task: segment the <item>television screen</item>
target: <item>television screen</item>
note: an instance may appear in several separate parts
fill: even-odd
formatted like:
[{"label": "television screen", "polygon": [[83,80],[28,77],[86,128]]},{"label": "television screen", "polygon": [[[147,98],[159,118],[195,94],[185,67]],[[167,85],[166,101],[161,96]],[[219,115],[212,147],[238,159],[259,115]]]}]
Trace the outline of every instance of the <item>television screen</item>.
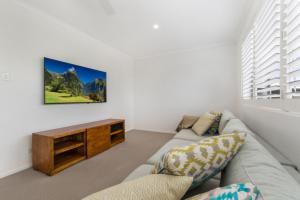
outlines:
[{"label": "television screen", "polygon": [[106,72],[96,70],[76,65],[63,62],[48,58],[44,58],[44,100],[45,104],[55,104],[78,103],[99,103],[106,102]]}]

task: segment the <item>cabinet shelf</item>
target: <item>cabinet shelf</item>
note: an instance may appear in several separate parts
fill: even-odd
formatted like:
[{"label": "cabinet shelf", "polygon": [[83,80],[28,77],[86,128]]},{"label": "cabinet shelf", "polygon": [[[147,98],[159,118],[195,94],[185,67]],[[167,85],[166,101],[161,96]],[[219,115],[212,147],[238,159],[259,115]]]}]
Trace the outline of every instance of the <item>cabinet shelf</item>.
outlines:
[{"label": "cabinet shelf", "polygon": [[124,131],[121,131],[117,134],[111,135],[111,146],[113,146],[122,142],[124,142],[125,138]]},{"label": "cabinet shelf", "polygon": [[123,130],[119,130],[112,132],[111,135],[115,135],[123,132]]},{"label": "cabinet shelf", "polygon": [[120,139],[112,141],[111,146],[114,146],[125,141],[125,139]]},{"label": "cabinet shelf", "polygon": [[84,143],[83,142],[73,141],[67,141],[65,142],[61,142],[57,144],[56,143],[54,149],[54,154],[57,155],[65,152],[68,151],[84,146]]},{"label": "cabinet shelf", "polygon": [[61,171],[66,168],[71,166],[85,159],[86,157],[84,155],[78,154],[69,154],[56,159],[53,174],[54,174]]}]

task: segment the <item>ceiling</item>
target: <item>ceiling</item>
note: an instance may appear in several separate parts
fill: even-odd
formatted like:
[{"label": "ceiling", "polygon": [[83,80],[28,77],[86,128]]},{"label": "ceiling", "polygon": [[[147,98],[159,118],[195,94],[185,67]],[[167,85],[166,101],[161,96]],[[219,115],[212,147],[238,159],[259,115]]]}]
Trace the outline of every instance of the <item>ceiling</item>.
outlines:
[{"label": "ceiling", "polygon": [[[206,45],[235,42],[238,37],[239,31],[248,9],[251,5],[252,0],[126,0],[52,0],[48,1],[44,0],[20,0],[27,4],[40,10],[63,21],[101,41],[135,58],[139,58],[144,57],[163,54],[168,52],[195,48]],[[159,24],[160,28],[156,30],[153,28],[153,24]]]}]

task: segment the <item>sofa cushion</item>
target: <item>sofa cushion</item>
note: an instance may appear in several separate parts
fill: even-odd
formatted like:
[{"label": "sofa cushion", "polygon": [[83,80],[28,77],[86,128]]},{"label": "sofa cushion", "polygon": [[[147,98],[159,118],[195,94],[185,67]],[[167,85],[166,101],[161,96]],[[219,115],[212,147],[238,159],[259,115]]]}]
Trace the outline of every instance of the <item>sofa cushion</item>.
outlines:
[{"label": "sofa cushion", "polygon": [[272,155],[260,144],[255,139],[252,134],[248,134],[247,139],[244,145],[241,149],[239,153],[233,158],[222,173],[221,186],[224,186],[236,183],[243,182],[250,182],[257,186],[260,191],[261,195],[258,199],[269,200],[281,200],[285,199],[294,200],[298,200],[300,196],[300,189],[299,184],[295,181]]},{"label": "sofa cushion", "polygon": [[270,154],[274,156],[280,163],[290,164],[294,164],[276,149],[262,138],[258,135],[257,135],[252,132],[248,128],[241,120],[237,119],[231,119],[227,124],[224,129],[222,133],[222,134],[231,133],[235,131],[241,132],[245,132],[252,135],[256,140],[268,150]]},{"label": "sofa cushion", "polygon": [[262,145],[268,150],[268,152],[282,164],[286,164],[293,165],[293,162],[291,161],[271,145],[260,136],[253,133],[252,133],[254,138]]},{"label": "sofa cushion", "polygon": [[144,164],[140,166],[130,173],[123,181],[124,182],[130,181],[144,176],[150,175],[152,170],[153,170],[154,166],[155,165]]},{"label": "sofa cushion", "polygon": [[259,195],[259,191],[257,187],[251,183],[236,183],[238,184],[233,184],[225,187],[219,188],[214,189],[208,192],[200,194],[197,195],[187,199],[188,200],[226,200],[230,199],[241,200],[256,200],[257,196]]},{"label": "sofa cushion", "polygon": [[232,119],[236,118],[230,111],[226,110],[222,112],[222,116],[219,124],[219,130],[218,128],[219,133],[223,133],[222,132],[227,123]]},{"label": "sofa cushion", "polygon": [[176,131],[178,132],[182,130],[183,129],[188,129],[192,127],[199,118],[199,116],[194,116],[184,115],[183,118],[177,127]]},{"label": "sofa cushion", "polygon": [[255,134],[248,129],[248,128],[241,120],[237,119],[233,119],[228,122],[223,131],[222,134],[230,133],[236,131],[246,132],[246,133],[250,134],[262,145],[268,150],[270,154],[274,156],[280,163],[289,164],[294,164],[276,149],[271,145],[267,142],[261,137],[259,135]]},{"label": "sofa cushion", "polygon": [[189,190],[188,191],[183,198],[184,199],[197,195],[203,193],[207,192],[216,188],[220,187],[220,180],[214,179],[212,178],[208,180],[199,186],[193,189]]},{"label": "sofa cushion", "polygon": [[180,139],[192,141],[197,142],[209,136],[206,135],[202,136],[200,136],[196,135],[191,129],[184,129],[182,130],[173,137],[176,139]]},{"label": "sofa cushion", "polygon": [[198,186],[205,181],[214,176],[222,170],[238,151],[244,143],[246,137],[246,133],[235,133],[212,137],[209,137],[201,141],[196,144],[192,144],[184,147],[177,147],[173,148],[164,154],[160,161],[161,162],[156,163],[154,168],[153,173],[158,174],[167,174],[179,176],[190,176],[194,178],[192,187]]},{"label": "sofa cushion", "polygon": [[[138,178],[152,174],[152,171],[154,167],[154,165],[144,164],[138,167],[127,176],[123,181],[124,182],[130,181]],[[221,173],[219,173],[215,176],[213,177],[208,181],[204,183],[206,184],[202,184],[200,188],[202,192],[204,192],[208,191],[214,188],[219,187],[220,182],[221,178]],[[201,192],[197,192],[200,193],[202,193]]]},{"label": "sofa cushion", "polygon": [[212,179],[221,180],[221,172],[219,173],[213,177],[212,178]]},{"label": "sofa cushion", "polygon": [[143,177],[130,181],[119,184],[101,191],[93,194],[83,199],[84,200],[119,200],[123,199],[134,200],[148,200],[159,199],[170,200],[181,199],[184,195],[190,186],[192,182],[192,177],[176,176],[163,175],[159,175],[150,175]]},{"label": "sofa cushion", "polygon": [[220,122],[222,115],[222,113],[216,112],[212,112],[210,113],[216,115],[215,121],[213,123],[210,127],[206,132],[205,134],[212,135],[217,135],[219,134],[218,130]]},{"label": "sofa cushion", "polygon": [[300,173],[292,166],[284,166],[284,167],[291,176],[300,184]]},{"label": "sofa cushion", "polygon": [[211,126],[215,121],[215,120],[217,117],[217,115],[212,114],[208,113],[204,113],[196,122],[192,127],[192,129],[195,133],[196,134],[200,136],[206,133],[206,132]]},{"label": "sofa cushion", "polygon": [[223,131],[219,133],[224,134],[229,133],[229,134],[236,131],[239,132],[249,133],[251,132],[248,128],[240,119],[235,118],[230,120],[229,120],[226,125],[223,129]]},{"label": "sofa cushion", "polygon": [[186,146],[191,144],[195,144],[195,142],[186,140],[176,139],[172,139],[169,141],[162,147],[153,155],[147,160],[147,164],[151,164],[153,165],[158,162],[159,162],[161,158],[166,152],[175,147],[181,147]]}]

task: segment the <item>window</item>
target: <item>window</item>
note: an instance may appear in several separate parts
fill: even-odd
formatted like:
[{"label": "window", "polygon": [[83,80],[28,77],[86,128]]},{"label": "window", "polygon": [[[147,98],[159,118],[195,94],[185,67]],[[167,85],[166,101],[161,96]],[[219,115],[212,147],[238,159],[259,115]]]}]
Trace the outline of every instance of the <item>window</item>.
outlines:
[{"label": "window", "polygon": [[242,73],[242,99],[295,99],[300,99],[300,0],[268,0],[259,12],[252,29],[243,42],[241,51]]},{"label": "window", "polygon": [[251,99],[253,95],[253,91],[254,69],[254,38],[253,31],[251,31],[247,37],[245,41],[242,46],[242,93],[242,97],[245,99]]},{"label": "window", "polygon": [[286,76],[286,97],[290,99],[295,98],[300,98],[300,0],[286,0],[284,3],[284,22],[285,26],[283,31],[284,39],[283,45],[285,52],[285,57],[284,55],[286,66],[285,64]]},{"label": "window", "polygon": [[281,32],[280,27],[281,23],[280,18],[281,15],[280,10],[280,0],[275,0],[271,1],[267,1],[264,7],[259,14],[256,20],[254,25],[255,43],[255,80],[254,78],[255,86],[255,93],[256,99],[267,99],[280,98],[280,52]]}]

